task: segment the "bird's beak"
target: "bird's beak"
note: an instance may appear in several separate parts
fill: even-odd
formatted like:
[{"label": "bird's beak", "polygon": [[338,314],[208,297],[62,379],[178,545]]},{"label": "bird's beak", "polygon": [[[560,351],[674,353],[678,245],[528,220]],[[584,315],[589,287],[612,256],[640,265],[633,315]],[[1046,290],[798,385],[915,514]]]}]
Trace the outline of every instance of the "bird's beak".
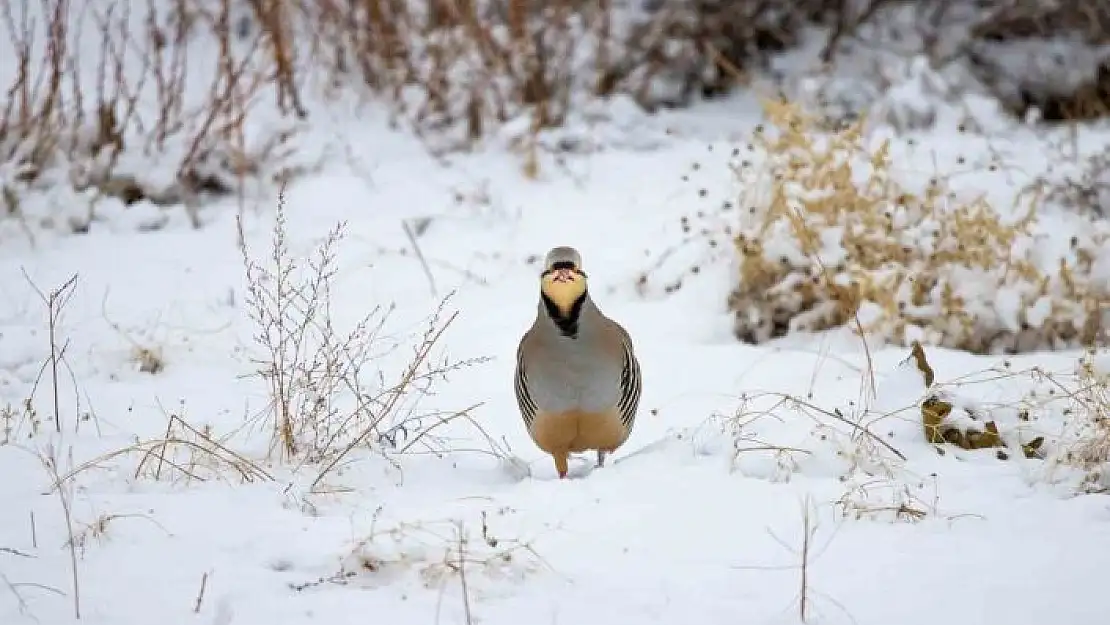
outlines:
[{"label": "bird's beak", "polygon": [[551,280],[556,283],[569,282],[573,282],[577,277],[575,269],[558,269],[553,272]]}]

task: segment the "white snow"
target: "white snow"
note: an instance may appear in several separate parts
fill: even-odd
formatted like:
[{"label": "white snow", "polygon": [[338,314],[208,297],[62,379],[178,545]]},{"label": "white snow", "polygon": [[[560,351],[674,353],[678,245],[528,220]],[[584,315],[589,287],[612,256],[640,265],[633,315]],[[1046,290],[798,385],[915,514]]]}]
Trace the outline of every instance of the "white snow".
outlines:
[{"label": "white snow", "polygon": [[[396,384],[437,305],[450,293],[444,317],[458,313],[431,354],[431,363],[481,359],[405,396],[370,449],[359,447],[313,490],[323,464],[268,457],[267,385],[253,376],[259,357],[235,226],[239,212],[252,259],[267,264],[277,199],[273,189],[206,207],[202,228],[193,228],[182,208],[110,205],[83,235],[0,225],[0,624],[72,624],[78,598],[82,624],[292,625],[306,623],[660,624],[793,623],[808,623],[878,625],[1085,624],[1105,621],[1104,580],[1110,568],[1110,499],[1090,489],[1090,473],[1063,463],[1063,444],[1090,430],[1074,423],[1090,416],[1092,378],[1075,378],[1078,351],[988,357],[926,347],[941,395],[954,404],[953,424],[978,425],[963,408],[996,421],[1010,444],[1004,461],[991,449],[968,451],[925,443],[918,406],[929,392],[906,350],[868,339],[867,350],[851,330],[795,335],[757,347],[736,341],[725,303],[736,270],[731,241],[719,231],[683,233],[682,218],[738,199],[730,161],[761,118],[753,96],[742,94],[682,111],[645,116],[622,100],[592,112],[592,121],[541,136],[549,148],[568,136],[589,145],[578,154],[540,150],[540,179],[523,178],[520,158],[496,144],[473,153],[432,157],[419,139],[389,127],[387,114],[373,104],[312,121],[297,138],[314,154],[339,154],[288,187],[285,212],[288,254],[304,263],[338,222],[346,222],[331,291],[331,319],[343,335],[377,306],[389,308],[361,381],[371,390]],[[594,299],[633,336],[644,374],[644,394],[633,436],[602,469],[593,469],[589,453],[573,460],[570,480],[557,480],[552,461],[531,443],[518,414],[511,383],[517,341],[536,315],[538,258],[556,244],[581,250]],[[1003,154],[1019,158],[1019,169],[960,177],[958,191],[1005,203],[1052,160],[1020,126],[986,138],[938,124],[926,133],[897,139],[892,153],[913,163],[903,174],[925,186],[927,158],[947,171],[962,171]],[[990,293],[985,272],[964,284],[1010,326],[1049,319],[1050,299],[1018,311],[1019,292]],[[39,298],[77,276],[57,322],[56,343],[66,351],[53,389],[47,308]],[[1046,265],[1065,254],[1082,221],[1060,217],[1037,230]],[[169,425],[177,438],[208,446],[208,451],[159,451]],[[1044,435],[1048,459],[1025,458],[1016,445]],[[435,418],[466,409],[468,414],[412,442]],[[58,188],[42,196],[73,211],[78,194]],[[801,254],[789,237],[766,241],[775,254]],[[828,232],[821,253],[831,263],[845,253]],[[43,460],[52,456],[65,479],[61,497]],[[136,156],[133,165],[152,179],[171,175]],[[341,412],[359,400],[346,389],[329,398]],[[1091,370],[1107,384],[1107,355],[1100,351]],[[155,374],[139,370],[147,354],[163,363]],[[1093,280],[1110,281],[1105,252]],[[405,233],[412,223],[426,268]],[[862,323],[879,316],[867,303]],[[56,395],[62,433],[54,432]]]}]

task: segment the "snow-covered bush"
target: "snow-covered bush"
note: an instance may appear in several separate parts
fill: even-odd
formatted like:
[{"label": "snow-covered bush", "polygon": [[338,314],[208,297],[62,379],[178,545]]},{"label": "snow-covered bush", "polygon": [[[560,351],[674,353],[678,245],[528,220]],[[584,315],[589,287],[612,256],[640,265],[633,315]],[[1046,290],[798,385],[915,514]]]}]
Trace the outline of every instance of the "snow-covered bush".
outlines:
[{"label": "snow-covered bush", "polygon": [[[235,27],[241,4],[232,0],[126,3],[96,1],[46,0],[40,3],[12,2],[0,14],[0,27],[9,35],[0,47],[0,84],[8,97],[0,113],[0,217],[14,217],[28,232],[43,227],[84,233],[95,222],[125,212],[158,213],[161,207],[190,207],[182,213],[199,226],[196,210],[208,198],[232,195],[242,190],[248,180],[285,177],[288,173],[282,162],[295,127],[292,115],[263,127],[247,123],[260,115],[258,108],[281,84],[272,80],[266,34],[248,34]],[[157,227],[158,218],[140,220],[148,227]]]},{"label": "snow-covered bush", "polygon": [[[0,115],[0,227],[55,226],[82,233],[99,220],[118,219],[124,214],[141,229],[155,229],[176,213],[199,225],[198,208],[215,197],[240,196],[253,185],[283,181],[313,165],[323,154],[290,143],[304,123],[322,112],[324,99],[371,95],[389,104],[398,122],[422,134],[435,151],[465,149],[493,135],[533,150],[545,130],[588,119],[598,100],[633,102],[643,110],[682,106],[764,75],[790,98],[808,97],[825,102],[839,121],[873,107],[889,125],[906,130],[928,128],[945,106],[958,106],[968,88],[986,92],[963,65],[991,57],[983,46],[965,45],[989,19],[996,4],[728,0],[579,0],[357,1],[189,0],[114,3],[107,0],[21,0],[0,11],[0,26],[10,35],[0,48],[0,83],[9,98]],[[869,38],[891,48],[868,55],[853,40]],[[815,64],[807,70],[783,53],[791,49]],[[1081,65],[1093,67],[1099,56],[1097,49]],[[189,211],[165,211],[184,204]]]},{"label": "snow-covered bush", "polygon": [[772,74],[779,78],[775,88],[791,101],[802,101],[837,121],[878,113],[876,121],[887,122],[900,129],[928,128],[942,108],[954,107],[957,112],[980,104],[967,98],[982,99],[1006,113],[1010,119],[1048,121],[1100,118],[1110,112],[1110,6],[1099,0],[1074,0],[1067,2],[1013,2],[1009,0],[931,0],[884,2],[867,0],[855,20],[841,21],[824,33],[814,28],[816,36],[771,60]]},{"label": "snow-covered bush", "polygon": [[1110,5],[1101,0],[1070,0],[1066,2],[994,2],[979,14],[977,22],[969,32],[965,51],[969,68],[1009,110],[1024,118],[1033,108],[1041,119],[1051,121],[1103,118],[1110,112]]},{"label": "snow-covered bush", "polygon": [[[468,2],[264,0],[187,0],[114,3],[106,0],[21,0],[0,11],[0,27],[10,35],[0,49],[0,86],[9,97],[0,112],[0,219],[30,233],[43,226],[83,233],[96,222],[139,213],[139,228],[159,228],[170,212],[200,223],[196,209],[213,198],[242,194],[249,184],[279,182],[312,165],[316,157],[289,144],[302,122],[322,112],[322,97],[374,95],[391,105],[399,121],[430,138],[433,149],[463,149],[505,123],[531,133],[562,125],[587,99],[622,94],[646,108],[683,105],[697,94],[724,91],[735,79],[721,67],[749,69],[749,58],[793,44],[799,26],[818,13],[819,3],[693,0],[636,0],[529,2],[518,0],[473,0]],[[162,210],[186,205],[188,212]]]},{"label": "snow-covered bush", "polygon": [[945,179],[936,176],[921,192],[915,192],[892,171],[888,140],[873,146],[857,124],[835,132],[824,132],[796,106],[775,102],[765,106],[770,127],[754,134],[749,155],[735,165],[743,210],[734,236],[738,273],[728,306],[735,314],[735,334],[744,341],[761,342],[796,331],[817,331],[846,325],[888,341],[907,346],[913,341],[977,352],[1016,352],[1091,343],[1106,325],[1104,305],[1110,295],[1110,225],[1098,222],[1076,228],[1065,253],[1054,256],[1043,238],[1061,235],[1039,221],[1036,196],[1019,196],[1015,207],[993,206],[981,198],[963,199],[949,189]]},{"label": "snow-covered bush", "polygon": [[455,3],[365,0],[346,4],[298,2],[299,25],[315,63],[331,71],[337,85],[364,84],[387,97],[401,118],[436,140],[436,147],[464,147],[506,122],[533,132],[563,125],[588,99],[625,95],[647,110],[686,105],[701,96],[726,92],[736,81],[736,73],[759,69],[766,55],[797,44],[802,26],[822,18],[824,3],[815,1],[697,0],[559,0],[551,2],[516,0],[475,0]]}]

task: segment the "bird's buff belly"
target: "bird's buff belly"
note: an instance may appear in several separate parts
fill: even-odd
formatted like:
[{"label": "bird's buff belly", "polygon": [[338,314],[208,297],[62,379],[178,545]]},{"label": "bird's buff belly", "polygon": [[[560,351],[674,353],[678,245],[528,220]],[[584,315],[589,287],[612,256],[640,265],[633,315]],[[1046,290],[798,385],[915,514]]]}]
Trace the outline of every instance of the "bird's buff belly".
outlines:
[{"label": "bird's buff belly", "polygon": [[620,446],[628,436],[616,410],[600,411],[587,411],[575,409],[560,411],[542,411],[537,414],[530,429],[530,433],[537,446],[548,453],[570,452],[575,453],[591,449],[611,451]]}]

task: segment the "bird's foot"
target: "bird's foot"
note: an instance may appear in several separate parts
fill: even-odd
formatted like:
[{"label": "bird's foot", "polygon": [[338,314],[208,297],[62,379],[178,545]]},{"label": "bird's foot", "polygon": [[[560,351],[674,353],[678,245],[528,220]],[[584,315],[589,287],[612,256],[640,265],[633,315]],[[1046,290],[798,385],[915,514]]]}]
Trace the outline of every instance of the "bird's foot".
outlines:
[{"label": "bird's foot", "polygon": [[558,475],[560,479],[566,479],[569,468],[569,454],[566,452],[554,454],[553,455]]}]

